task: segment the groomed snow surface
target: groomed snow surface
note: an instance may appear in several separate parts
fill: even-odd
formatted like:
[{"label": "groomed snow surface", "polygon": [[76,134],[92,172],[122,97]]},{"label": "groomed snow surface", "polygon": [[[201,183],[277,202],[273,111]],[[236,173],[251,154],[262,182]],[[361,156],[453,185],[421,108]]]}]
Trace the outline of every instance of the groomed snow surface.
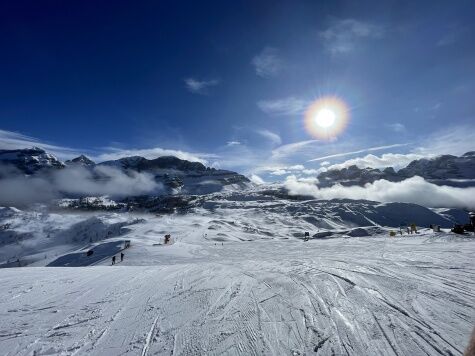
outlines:
[{"label": "groomed snow surface", "polygon": [[[38,240],[27,245],[34,266],[74,264],[83,267],[29,267],[0,269],[0,354],[5,355],[380,355],[461,355],[466,346],[475,320],[475,266],[473,258],[475,246],[473,237],[459,237],[447,232],[437,233],[425,229],[419,234],[390,238],[386,232],[370,237],[314,239],[304,243],[289,226],[288,239],[269,237],[273,229],[283,229],[284,218],[265,214],[275,224],[264,224],[265,232],[242,225],[253,218],[239,219],[239,212],[190,214],[159,217],[151,215],[105,214],[95,217],[72,215],[34,217],[12,210],[7,220],[12,224],[19,221],[26,235],[16,234],[15,238]],[[109,258],[88,260],[83,256],[87,250],[96,248],[101,253],[110,246],[112,253],[118,252],[125,240],[131,240],[131,247],[124,250],[125,260],[112,267]],[[34,237],[36,232],[44,230],[39,220],[51,228],[48,232],[64,240],[65,246],[55,247],[44,237]],[[103,241],[83,241],[89,235],[88,224],[94,225],[95,237],[108,237]],[[58,221],[70,231],[68,239],[53,221]],[[163,245],[164,233],[172,233],[171,244]]]}]

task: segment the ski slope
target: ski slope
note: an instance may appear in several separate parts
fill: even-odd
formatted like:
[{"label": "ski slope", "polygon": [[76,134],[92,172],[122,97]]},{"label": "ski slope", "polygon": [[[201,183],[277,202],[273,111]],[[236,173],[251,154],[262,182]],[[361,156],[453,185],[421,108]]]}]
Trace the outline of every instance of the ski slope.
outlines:
[{"label": "ski slope", "polygon": [[[107,259],[94,266],[73,268],[33,267],[0,269],[0,349],[3,355],[322,355],[461,355],[465,347],[475,320],[475,289],[474,240],[445,233],[436,234],[426,231],[417,236],[390,238],[385,235],[373,237],[320,239],[304,242],[298,239],[262,239],[246,241],[227,239],[219,241],[216,230],[209,229],[211,219],[191,215],[178,218],[158,218],[130,226],[126,238],[132,241],[132,248],[125,250],[125,261],[112,267]],[[156,245],[162,241],[162,232],[175,227],[172,244],[168,246]],[[118,241],[125,236],[111,238]]]}]

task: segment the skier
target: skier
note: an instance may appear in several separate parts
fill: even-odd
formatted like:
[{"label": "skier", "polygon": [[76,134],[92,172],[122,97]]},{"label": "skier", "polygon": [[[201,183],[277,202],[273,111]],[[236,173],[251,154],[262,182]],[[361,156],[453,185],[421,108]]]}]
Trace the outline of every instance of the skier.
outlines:
[{"label": "skier", "polygon": [[120,261],[122,262],[124,258],[124,253],[121,253],[120,257],[121,257]]},{"label": "skier", "polygon": [[475,212],[470,212],[469,215],[470,222],[472,226],[474,232],[475,234]]},{"label": "skier", "polygon": [[115,263],[116,258],[114,255],[112,258],[112,265],[116,264]]}]

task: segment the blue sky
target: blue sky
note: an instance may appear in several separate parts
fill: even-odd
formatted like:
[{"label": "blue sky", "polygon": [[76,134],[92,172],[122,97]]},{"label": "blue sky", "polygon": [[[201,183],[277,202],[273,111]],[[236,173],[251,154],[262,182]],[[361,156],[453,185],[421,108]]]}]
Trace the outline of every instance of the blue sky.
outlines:
[{"label": "blue sky", "polygon": [[[401,164],[409,159],[440,153],[459,153],[474,148],[470,140],[457,140],[474,129],[475,53],[473,16],[475,9],[474,1],[237,1],[178,2],[174,1],[67,1],[17,1],[1,3],[0,11],[0,147],[41,145],[64,158],[83,152],[98,160],[113,158],[123,155],[141,154],[150,157],[162,154],[176,154],[183,158],[197,159],[214,166],[259,175],[267,180],[279,179],[290,173],[315,174],[316,170],[353,159],[361,165]],[[335,94],[349,106],[350,121],[345,130],[332,141],[317,140],[304,129],[303,112],[314,99]]]}]

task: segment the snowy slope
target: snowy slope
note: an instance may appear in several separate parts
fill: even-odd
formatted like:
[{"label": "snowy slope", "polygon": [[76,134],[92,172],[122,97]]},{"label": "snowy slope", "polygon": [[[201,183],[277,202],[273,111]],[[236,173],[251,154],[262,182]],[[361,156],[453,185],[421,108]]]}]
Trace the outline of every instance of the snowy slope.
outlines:
[{"label": "snowy slope", "polygon": [[[473,264],[475,237],[454,235],[446,229],[438,234],[426,228],[430,223],[448,227],[467,213],[454,209],[430,209],[413,204],[350,200],[316,200],[290,199],[282,191],[256,189],[242,192],[225,192],[190,197],[183,213],[157,215],[141,212],[84,212],[59,209],[52,211],[43,206],[30,210],[0,207],[0,268],[0,282],[0,354],[5,355],[291,355],[461,355],[475,321],[475,268]],[[399,224],[413,222],[419,226],[420,234],[389,237],[388,230],[399,231]],[[171,234],[171,243],[164,245],[164,234]],[[310,241],[303,241],[305,231],[310,232]],[[117,265],[111,266],[112,255],[118,257]],[[114,202],[104,199],[102,203],[111,207]],[[119,262],[120,252],[125,253],[125,261]]]},{"label": "snowy slope", "polygon": [[[290,200],[277,197],[271,193],[254,190],[243,193],[230,192],[191,197],[183,205],[182,213],[169,216],[157,217],[151,214],[127,212],[110,213],[103,211],[74,212],[69,210],[49,211],[45,208],[37,210],[20,210],[13,208],[0,208],[0,267],[34,265],[46,265],[67,252],[87,248],[91,244],[118,237],[123,240],[130,238],[130,232],[137,228],[134,224],[144,225],[142,220],[163,226],[161,236],[169,232],[178,233],[196,229],[199,224],[207,238],[216,241],[235,241],[281,239],[303,239],[305,232],[309,232],[311,238],[316,238],[368,236],[386,232],[390,229],[399,231],[399,226],[414,223],[421,227],[427,227],[431,224],[436,224],[446,228],[451,227],[454,222],[465,223],[462,216],[469,217],[466,213],[455,209],[435,211],[415,204],[401,203],[383,203],[359,200]],[[115,209],[114,203],[108,200],[100,199],[104,210],[108,207]],[[183,203],[168,199],[166,207]],[[85,205],[92,209],[95,205],[95,200],[85,199],[92,202]],[[71,202],[62,200],[60,204],[72,206]],[[166,221],[174,221],[175,225],[167,226]]]},{"label": "snowy slope", "polygon": [[46,354],[81,355],[300,355],[317,353],[323,355],[461,355],[466,344],[475,318],[474,268],[473,263],[474,243],[464,238],[428,235],[394,239],[376,238],[335,239],[320,241],[266,241],[226,242],[222,245],[202,238],[202,232],[198,227],[195,232],[177,235],[178,241],[168,247],[151,245],[153,232],[149,232],[145,243],[133,245],[126,253],[125,262],[116,266],[69,268],[25,268],[0,270],[2,285],[0,292],[0,347],[4,355],[42,355]]}]

